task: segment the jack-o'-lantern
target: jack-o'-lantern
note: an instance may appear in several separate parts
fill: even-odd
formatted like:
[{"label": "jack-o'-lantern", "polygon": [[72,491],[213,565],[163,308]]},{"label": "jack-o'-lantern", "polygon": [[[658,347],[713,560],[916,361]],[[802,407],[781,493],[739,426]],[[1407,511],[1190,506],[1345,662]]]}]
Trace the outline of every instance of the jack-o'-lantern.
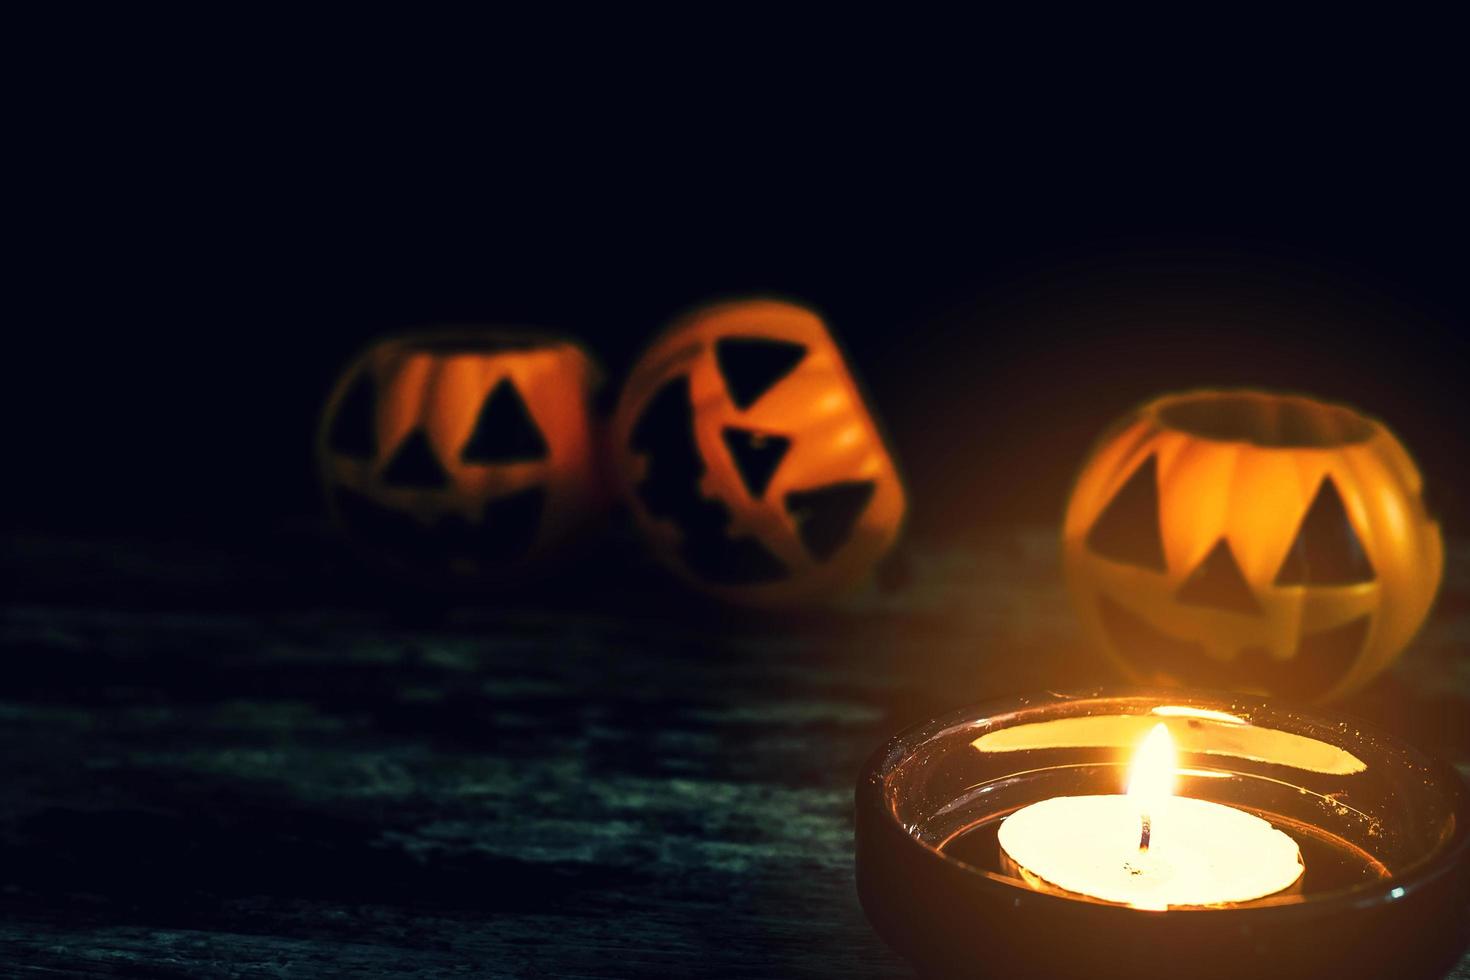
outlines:
[{"label": "jack-o'-lantern", "polygon": [[1440,531],[1422,503],[1420,475],[1405,448],[1382,424],[1345,407],[1303,397],[1251,391],[1203,391],[1155,399],[1113,427],[1092,452],[1075,485],[1065,519],[1063,549],[1067,577],[1080,618],[1102,649],[1135,680],[1283,695],[1307,701],[1334,698],[1357,689],[1393,662],[1426,617],[1440,580],[1443,558]]},{"label": "jack-o'-lantern", "polygon": [[796,603],[836,595],[862,582],[899,535],[905,508],[905,495],[892,458],[835,341],[815,312],[781,300],[753,299],[703,307],[675,323],[642,355],[622,393],[612,427],[616,464],[628,504],[658,555],[684,579],[725,599],[759,605]]},{"label": "jack-o'-lantern", "polygon": [[333,517],[356,539],[395,568],[416,573],[462,573],[493,578],[526,570],[557,550],[599,508],[601,498],[591,401],[600,372],[584,351],[572,342],[535,334],[459,329],[420,333],[381,341],[366,349],[344,372],[330,397],[319,428],[317,451],[320,474]]}]

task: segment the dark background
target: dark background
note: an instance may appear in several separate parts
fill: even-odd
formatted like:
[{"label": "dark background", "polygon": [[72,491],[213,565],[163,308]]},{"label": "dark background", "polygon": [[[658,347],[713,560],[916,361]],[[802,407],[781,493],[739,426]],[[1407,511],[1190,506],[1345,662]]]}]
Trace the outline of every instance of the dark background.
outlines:
[{"label": "dark background", "polygon": [[1464,481],[1467,225],[1464,156],[1428,88],[1371,97],[1345,89],[1338,104],[1268,91],[1161,102],[1129,122],[1035,92],[998,94],[886,129],[856,106],[838,127],[816,103],[689,102],[634,118],[638,94],[604,94],[595,74],[569,83],[575,94],[480,84],[460,103],[319,79],[299,92],[280,80],[264,88],[258,73],[195,90],[168,73],[120,95],[96,84],[82,94],[83,119],[49,113],[38,188],[27,194],[21,290],[36,299],[18,315],[6,394],[15,399],[11,521],[22,527],[227,537],[319,515],[311,458],[312,427],[333,377],[357,348],[379,334],[443,322],[536,325],[577,334],[605,362],[613,393],[642,345],[682,308],[713,297],[769,291],[815,304],[844,341],[892,435],[912,489],[912,530],[926,537],[1058,518],[1071,477],[1093,437],[1110,419],[1149,396],[1198,385],[1265,385],[1342,399],[1388,422],[1422,465],[1433,501],[1454,534],[1470,530],[1470,507],[1452,489]]},{"label": "dark background", "polygon": [[[814,30],[707,5],[668,12],[558,10],[537,51],[500,6],[492,27],[446,24],[430,39],[394,18],[368,38],[360,10],[325,23],[186,20],[182,13],[74,13],[48,46],[22,26],[8,36],[22,55],[0,127],[5,164],[4,485],[6,605],[0,623],[7,678],[0,707],[0,940],[9,963],[90,975],[333,974],[903,976],[858,909],[851,874],[851,788],[864,758],[896,730],[966,703],[1112,677],[1080,640],[1057,572],[1053,530],[1077,465],[1101,427],[1141,399],[1200,384],[1265,384],[1345,400],[1389,422],[1417,458],[1450,537],[1445,585],[1429,627],[1399,669],[1347,708],[1461,764],[1470,754],[1464,681],[1470,505],[1464,498],[1470,205],[1463,118],[1463,51],[1425,51],[1425,39],[1463,35],[1419,20],[1406,41],[1373,9],[1363,38],[1344,38],[1341,10],[1299,32],[1231,10],[1229,24],[1112,23],[1148,49],[1139,56],[1054,11],[1031,52],[986,7],[984,27],[832,13]],[[545,587],[444,604],[353,573],[354,558],[323,536],[311,453],[317,414],[337,371],[373,336],[439,322],[537,325],[580,335],[605,363],[613,391],[652,334],[692,303],[759,291],[795,297],[821,309],[848,348],[906,470],[917,537],[981,539],[966,547],[917,549],[912,582],[859,607],[788,619],[714,608],[672,590],[627,536]]]}]

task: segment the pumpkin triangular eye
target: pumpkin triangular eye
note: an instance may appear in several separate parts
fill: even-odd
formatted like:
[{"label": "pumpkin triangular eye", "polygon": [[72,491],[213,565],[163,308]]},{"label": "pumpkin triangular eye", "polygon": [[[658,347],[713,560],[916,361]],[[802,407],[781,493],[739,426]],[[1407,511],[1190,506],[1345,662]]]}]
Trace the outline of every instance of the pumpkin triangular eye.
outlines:
[{"label": "pumpkin triangular eye", "polygon": [[844,481],[809,490],[790,493],[785,498],[786,509],[795,522],[798,534],[807,550],[819,560],[827,560],[846,542],[863,511],[867,508],[876,488],[874,481]]},{"label": "pumpkin triangular eye", "polygon": [[807,348],[799,344],[783,341],[758,338],[725,338],[716,342],[715,351],[717,365],[726,382],[731,399],[740,410],[746,409],[795,368],[806,355]]},{"label": "pumpkin triangular eye", "polygon": [[1221,538],[1176,594],[1176,599],[1183,604],[1214,608],[1235,612],[1260,615],[1261,610],[1259,604],[1245,579],[1227,542]]},{"label": "pumpkin triangular eye", "polygon": [[375,416],[376,391],[373,381],[368,372],[363,372],[353,383],[341,401],[328,433],[328,447],[337,452],[351,456],[370,458],[375,454],[377,446]]},{"label": "pumpkin triangular eye", "polygon": [[726,426],[721,433],[738,472],[751,496],[758,499],[763,496],[775,472],[792,444],[789,438]]},{"label": "pumpkin triangular eye", "polygon": [[422,429],[415,429],[402,443],[385,469],[382,478],[385,483],[394,486],[428,489],[443,488],[448,482],[448,475],[435,455]]},{"label": "pumpkin triangular eye", "polygon": [[1111,560],[1161,571],[1167,570],[1163,548],[1160,524],[1156,457],[1151,455],[1133,474],[1108,504],[1088,534],[1085,543],[1091,551]]},{"label": "pumpkin triangular eye", "polygon": [[467,463],[488,463],[544,459],[547,454],[547,445],[514,385],[507,378],[500,381],[483,403],[473,431],[461,453],[461,461]]},{"label": "pumpkin triangular eye", "polygon": [[1325,476],[1275,579],[1275,585],[1340,585],[1374,581],[1375,573],[1349,518],[1339,492],[1332,478]]}]

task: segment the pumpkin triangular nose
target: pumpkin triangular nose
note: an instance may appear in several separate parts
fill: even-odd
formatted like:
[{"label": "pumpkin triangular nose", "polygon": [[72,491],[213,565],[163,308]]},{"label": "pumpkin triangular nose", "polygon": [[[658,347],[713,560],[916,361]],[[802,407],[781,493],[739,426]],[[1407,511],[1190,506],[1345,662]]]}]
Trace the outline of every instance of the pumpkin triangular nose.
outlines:
[{"label": "pumpkin triangular nose", "polygon": [[722,437],[742,480],[751,496],[758,499],[762,497],[777,469],[789,450],[791,443],[789,438],[732,427],[725,427],[722,432]]},{"label": "pumpkin triangular nose", "polygon": [[1260,615],[1260,605],[1243,575],[1228,543],[1222,537],[1179,590],[1176,597],[1180,603],[1243,613]]},{"label": "pumpkin triangular nose", "polygon": [[383,480],[387,485],[425,489],[435,489],[444,487],[449,483],[448,475],[435,455],[423,430],[415,429],[402,443],[383,472]]}]

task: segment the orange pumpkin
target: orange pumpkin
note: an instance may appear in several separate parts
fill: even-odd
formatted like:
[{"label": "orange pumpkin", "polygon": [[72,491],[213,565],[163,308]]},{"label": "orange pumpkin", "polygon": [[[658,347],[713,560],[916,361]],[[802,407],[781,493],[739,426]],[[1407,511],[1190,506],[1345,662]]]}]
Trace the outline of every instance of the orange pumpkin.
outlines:
[{"label": "orange pumpkin", "polygon": [[616,464],[628,505],[660,558],[684,579],[723,598],[762,606],[794,603],[837,594],[861,582],[899,536],[906,500],[897,470],[838,347],[817,313],[771,298],[721,303],[697,310],[674,324],[642,355],[622,393],[613,423]]},{"label": "orange pumpkin", "polygon": [[1087,459],[1071,496],[1064,525],[1064,561],[1073,599],[1087,629],[1110,658],[1135,679],[1327,700],[1356,690],[1393,662],[1424,620],[1441,581],[1442,539],[1421,498],[1421,476],[1403,446],[1383,425],[1348,408],[1303,397],[1251,391],[1202,391],[1159,398],[1117,424]]},{"label": "orange pumpkin", "polygon": [[477,330],[444,330],[393,338],[372,345],[349,365],[330,396],[319,429],[317,454],[322,481],[334,518],[376,554],[412,570],[498,575],[521,570],[559,549],[600,505],[591,404],[599,374],[589,356],[575,343],[539,335]]}]

